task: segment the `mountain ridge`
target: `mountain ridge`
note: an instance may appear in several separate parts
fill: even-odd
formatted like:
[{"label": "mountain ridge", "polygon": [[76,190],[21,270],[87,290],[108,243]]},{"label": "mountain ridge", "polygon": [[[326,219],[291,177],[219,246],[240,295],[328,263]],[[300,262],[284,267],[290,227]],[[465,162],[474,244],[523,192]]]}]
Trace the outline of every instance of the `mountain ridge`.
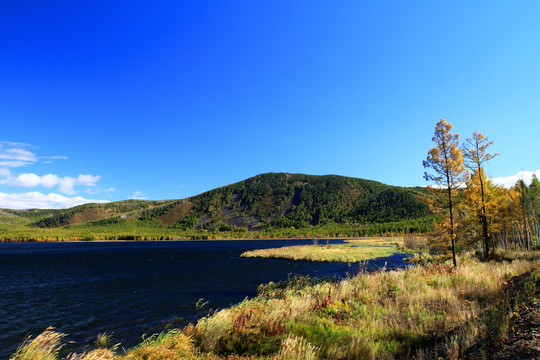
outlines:
[{"label": "mountain ridge", "polygon": [[315,226],[323,226],[330,223],[343,224],[363,224],[384,223],[422,218],[430,215],[426,200],[429,196],[425,189],[390,186],[376,181],[336,175],[313,175],[282,173],[264,173],[244,180],[183,199],[163,200],[125,200],[102,204],[85,204],[67,209],[55,210],[19,210],[1,209],[0,222],[13,221],[35,228],[49,228],[66,227],[86,223],[104,225],[121,222],[146,221],[156,222],[155,226],[177,229],[181,231],[196,230],[230,231],[240,229],[250,232],[276,228],[303,228]]}]

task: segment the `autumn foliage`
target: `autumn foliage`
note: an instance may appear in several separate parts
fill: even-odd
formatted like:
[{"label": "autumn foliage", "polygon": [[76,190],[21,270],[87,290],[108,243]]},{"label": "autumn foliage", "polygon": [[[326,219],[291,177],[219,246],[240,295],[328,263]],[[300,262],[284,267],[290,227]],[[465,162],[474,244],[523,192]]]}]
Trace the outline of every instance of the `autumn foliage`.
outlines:
[{"label": "autumn foliage", "polygon": [[456,251],[460,249],[481,248],[485,260],[490,258],[494,249],[499,248],[506,250],[511,248],[531,250],[539,247],[540,233],[539,217],[540,211],[540,183],[535,176],[529,186],[522,179],[513,187],[508,189],[495,185],[485,174],[484,167],[488,162],[500,154],[488,152],[494,142],[484,135],[477,131],[460,146],[458,134],[451,133],[452,125],[442,118],[436,125],[433,142],[437,145],[429,150],[427,158],[422,164],[430,171],[425,173],[425,179],[435,184],[429,188],[434,196],[431,202],[431,208],[438,217],[431,239],[431,246],[443,251],[450,243],[454,265],[456,267]]}]

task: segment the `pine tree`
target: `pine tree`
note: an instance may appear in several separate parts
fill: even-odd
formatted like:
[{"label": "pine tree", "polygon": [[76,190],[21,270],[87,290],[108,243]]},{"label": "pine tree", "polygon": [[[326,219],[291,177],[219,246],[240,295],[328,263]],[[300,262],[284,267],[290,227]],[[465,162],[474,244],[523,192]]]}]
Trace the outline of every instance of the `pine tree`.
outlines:
[{"label": "pine tree", "polygon": [[471,188],[471,190],[477,190],[480,196],[476,202],[479,210],[479,221],[481,222],[484,253],[484,259],[489,259],[489,246],[490,242],[486,206],[486,194],[487,188],[486,183],[486,179],[484,171],[484,164],[499,154],[492,154],[487,152],[487,148],[494,143],[485,136],[477,131],[473,133],[473,138],[467,138],[463,146],[463,151],[466,165],[472,172],[472,176],[477,178],[469,183],[473,185],[478,185]]},{"label": "pine tree", "polygon": [[442,189],[446,192],[447,198],[445,202],[445,206],[448,210],[448,218],[446,222],[447,233],[450,238],[451,243],[452,257],[454,266],[457,266],[456,255],[456,241],[454,211],[454,203],[455,193],[457,189],[465,180],[465,171],[462,151],[459,145],[459,134],[451,134],[452,125],[443,118],[437,123],[432,141],[436,143],[436,147],[430,149],[427,158],[423,163],[423,167],[432,169],[433,173],[425,172],[424,177],[427,181],[433,181],[438,189]]}]

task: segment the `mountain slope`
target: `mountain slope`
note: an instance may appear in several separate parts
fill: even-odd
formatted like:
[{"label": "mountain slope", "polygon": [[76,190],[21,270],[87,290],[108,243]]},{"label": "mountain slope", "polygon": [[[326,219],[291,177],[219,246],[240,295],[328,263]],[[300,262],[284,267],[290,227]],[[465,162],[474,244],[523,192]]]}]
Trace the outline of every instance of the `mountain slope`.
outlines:
[{"label": "mountain slope", "polygon": [[[394,187],[373,181],[334,175],[321,176],[281,173],[269,173],[256,176],[240,182],[212,190],[193,197],[181,200],[148,201],[134,200],[122,201],[105,204],[87,204],[64,210],[42,211],[32,217],[27,217],[29,225],[42,228],[63,227],[79,223],[94,222],[104,225],[121,222],[146,221],[156,222],[156,226],[172,228],[180,230],[214,230],[227,231],[240,228],[250,231],[278,228],[320,226],[331,223],[342,224],[360,224],[381,223],[423,218],[430,214],[425,200],[426,194],[422,189]],[[6,210],[19,218],[25,216],[25,211]]]}]

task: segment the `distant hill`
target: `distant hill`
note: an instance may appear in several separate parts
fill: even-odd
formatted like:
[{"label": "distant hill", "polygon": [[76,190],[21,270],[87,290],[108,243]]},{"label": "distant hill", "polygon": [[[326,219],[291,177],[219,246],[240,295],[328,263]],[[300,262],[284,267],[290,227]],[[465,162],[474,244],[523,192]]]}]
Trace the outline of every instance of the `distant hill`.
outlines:
[{"label": "distant hill", "polygon": [[268,229],[301,228],[331,224],[353,225],[396,222],[424,218],[429,215],[426,199],[428,195],[424,189],[396,187],[369,180],[333,175],[321,176],[281,173],[267,173],[181,200],[146,201],[142,200],[130,200],[99,204],[87,204],[63,210],[0,210],[0,223],[24,225],[36,228],[46,228],[69,227],[75,224],[87,223],[104,226],[127,222],[152,222],[155,226],[183,231],[194,230],[231,231],[240,229],[246,231],[259,231]]}]

